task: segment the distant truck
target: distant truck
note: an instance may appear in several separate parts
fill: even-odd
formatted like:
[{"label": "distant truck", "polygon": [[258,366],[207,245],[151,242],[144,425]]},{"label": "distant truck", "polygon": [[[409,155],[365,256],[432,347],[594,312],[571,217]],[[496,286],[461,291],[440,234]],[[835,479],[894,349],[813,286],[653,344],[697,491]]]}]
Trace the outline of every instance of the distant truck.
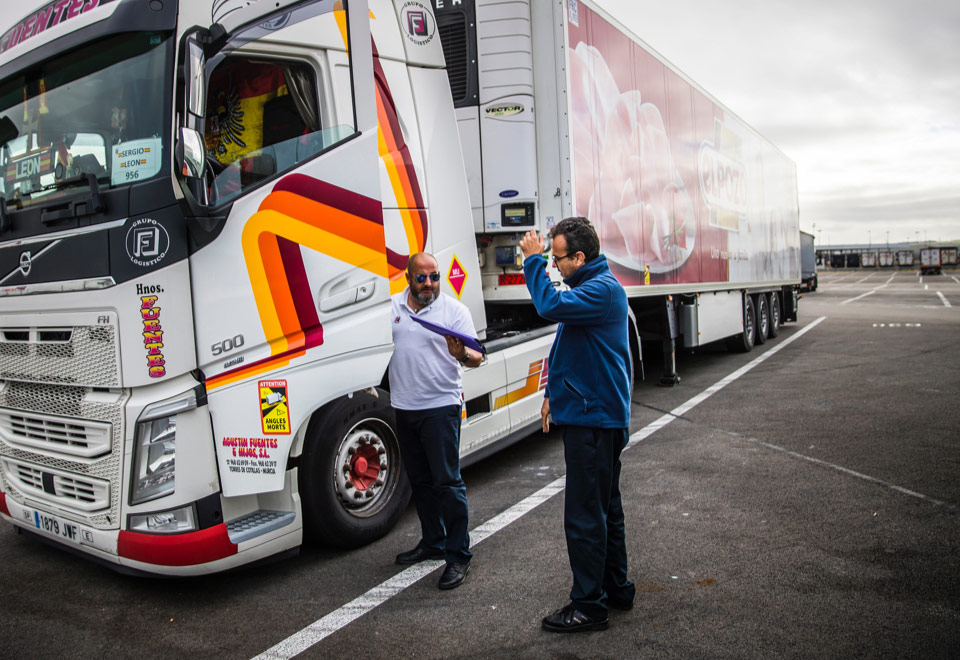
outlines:
[{"label": "distant truck", "polygon": [[949,266],[956,267],[958,264],[958,248],[954,247],[949,247],[947,248],[940,248],[941,264],[943,267]]},{"label": "distant truck", "polygon": [[814,243],[814,235],[806,232],[800,231],[801,289],[808,291],[816,291],[818,286],[816,253]]},{"label": "distant truck", "polygon": [[921,275],[932,274],[941,274],[941,250],[938,248],[922,248],[920,252],[921,267],[920,269]]}]

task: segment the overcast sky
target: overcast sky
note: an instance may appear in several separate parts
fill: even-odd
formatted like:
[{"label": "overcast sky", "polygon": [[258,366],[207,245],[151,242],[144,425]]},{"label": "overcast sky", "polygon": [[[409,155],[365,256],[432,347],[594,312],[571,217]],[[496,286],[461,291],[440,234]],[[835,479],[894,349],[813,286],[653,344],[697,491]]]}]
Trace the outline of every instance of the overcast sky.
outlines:
[{"label": "overcast sky", "polygon": [[898,242],[930,239],[960,242],[960,0],[722,0],[595,0],[635,34],[775,144],[797,163],[801,229],[815,234],[821,244],[866,243]]},{"label": "overcast sky", "polygon": [[[960,0],[594,0],[658,52],[779,147],[797,163],[801,229],[814,233],[821,244],[918,240],[960,240]],[[43,2],[26,0],[17,15]],[[0,20],[5,30],[14,19],[5,15]]]}]

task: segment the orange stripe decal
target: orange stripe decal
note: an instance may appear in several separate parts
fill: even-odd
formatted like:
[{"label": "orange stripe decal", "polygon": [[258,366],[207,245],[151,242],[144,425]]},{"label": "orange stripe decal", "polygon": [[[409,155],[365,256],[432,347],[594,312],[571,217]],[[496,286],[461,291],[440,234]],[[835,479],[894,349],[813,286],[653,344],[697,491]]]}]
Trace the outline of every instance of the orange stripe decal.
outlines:
[{"label": "orange stripe decal", "polygon": [[251,364],[210,377],[206,382],[209,390],[288,365],[291,360],[305,355],[306,351],[323,344],[323,333],[300,250],[307,248],[385,278],[389,275],[380,202],[301,174],[293,174],[281,179],[244,226],[241,241],[251,287],[266,340],[270,348],[270,356]]}]

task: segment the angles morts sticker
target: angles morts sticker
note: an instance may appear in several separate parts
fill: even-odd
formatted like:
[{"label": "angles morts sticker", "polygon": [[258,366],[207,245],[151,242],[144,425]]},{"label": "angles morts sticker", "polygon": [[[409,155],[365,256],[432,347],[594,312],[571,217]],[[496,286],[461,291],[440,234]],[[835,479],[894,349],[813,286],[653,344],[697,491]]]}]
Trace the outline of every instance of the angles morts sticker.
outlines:
[{"label": "angles morts sticker", "polygon": [[264,434],[290,434],[290,429],[287,390],[287,380],[264,380],[258,382],[262,428]]}]

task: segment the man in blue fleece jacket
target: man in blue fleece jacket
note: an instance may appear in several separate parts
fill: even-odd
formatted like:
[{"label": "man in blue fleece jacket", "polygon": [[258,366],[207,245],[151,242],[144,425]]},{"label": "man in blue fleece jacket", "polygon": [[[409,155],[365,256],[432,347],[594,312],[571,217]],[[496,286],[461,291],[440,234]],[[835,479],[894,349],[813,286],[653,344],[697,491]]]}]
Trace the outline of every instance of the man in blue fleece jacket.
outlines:
[{"label": "man in blue fleece jacket", "polygon": [[632,367],[628,335],[628,309],[625,291],[609,270],[605,257],[599,254],[599,237],[586,218],[565,218],[551,232],[554,265],[560,272],[570,291],[556,291],[547,273],[543,237],[530,230],[519,243],[524,255],[524,275],[535,307],[543,318],[560,323],[548,360],[548,381],[541,413],[544,433],[549,430],[550,418],[563,427],[566,476],[564,523],[568,553],[573,575],[572,602],[542,620],[543,629],[553,632],[575,632],[608,628],[607,606],[625,610],[632,608],[636,586],[628,579],[624,518],[619,483],[621,453],[628,440]]}]

